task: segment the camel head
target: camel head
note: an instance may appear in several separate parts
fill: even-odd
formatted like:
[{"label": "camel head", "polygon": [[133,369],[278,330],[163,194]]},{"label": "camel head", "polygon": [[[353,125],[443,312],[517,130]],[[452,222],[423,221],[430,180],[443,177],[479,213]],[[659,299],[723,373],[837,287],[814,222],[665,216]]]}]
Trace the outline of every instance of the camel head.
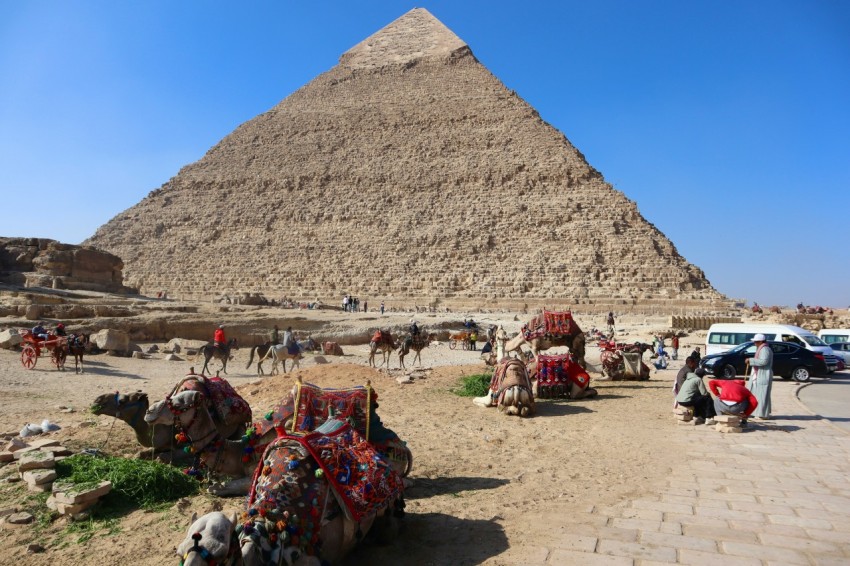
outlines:
[{"label": "camel head", "polygon": [[198,407],[203,400],[203,394],[197,391],[182,391],[176,395],[153,404],[147,411],[144,418],[146,423],[153,424],[162,424],[169,425],[174,424],[175,419],[179,419],[184,427],[193,420]]},{"label": "camel head", "polygon": [[123,410],[141,406],[146,411],[148,407],[149,403],[147,394],[141,391],[137,391],[128,395],[119,393],[119,392],[100,394],[89,408],[90,412],[96,415],[107,415],[119,418]]},{"label": "camel head", "polygon": [[195,513],[192,517],[192,522],[188,530],[186,538],[177,546],[177,552],[183,566],[204,566],[211,563],[224,563],[231,553],[231,544],[236,518],[235,513],[228,517],[220,512],[214,512],[205,515],[198,519]]}]

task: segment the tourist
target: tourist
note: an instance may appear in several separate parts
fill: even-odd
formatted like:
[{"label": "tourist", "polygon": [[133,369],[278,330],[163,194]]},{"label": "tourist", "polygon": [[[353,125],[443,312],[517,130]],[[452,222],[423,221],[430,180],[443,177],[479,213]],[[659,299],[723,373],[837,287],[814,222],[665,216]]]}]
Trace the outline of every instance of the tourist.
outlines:
[{"label": "tourist", "polygon": [[613,337],[615,328],[615,319],[613,313],[614,312],[609,312],[607,317],[607,321],[608,331],[609,335]]},{"label": "tourist", "polygon": [[364,300],[363,305],[363,313],[368,312],[368,301],[366,300]]},{"label": "tourist", "polygon": [[654,344],[656,348],[655,352],[657,356],[667,355],[664,350],[664,339],[660,335],[655,337]]},{"label": "tourist", "polygon": [[736,380],[709,380],[709,390],[715,396],[714,403],[715,412],[719,415],[732,415],[742,417],[742,426],[746,426],[746,419],[758,406],[758,401],[748,389],[742,385],[740,381]]},{"label": "tourist", "polygon": [[698,368],[693,372],[689,372],[676,397],[676,402],[680,405],[693,407],[694,415],[696,418],[695,424],[715,424],[713,418],[716,414],[713,404],[712,398],[705,386],[703,379],[706,371],[702,368]]},{"label": "tourist", "polygon": [[349,300],[349,296],[347,295],[345,295],[342,303],[344,312],[347,312],[348,310]]},{"label": "tourist", "polygon": [[270,340],[272,345],[277,345],[280,343],[279,340],[279,330],[278,325],[275,324],[273,329],[271,332],[271,340]]},{"label": "tourist", "polygon": [[671,358],[673,360],[678,360],[678,351],[680,343],[678,335],[674,335],[671,342],[672,351]]},{"label": "tourist", "polygon": [[385,306],[383,301],[381,301],[380,306],[380,311],[381,315],[383,315],[385,310]]},{"label": "tourist", "polygon": [[31,333],[34,337],[40,339],[44,340],[48,339],[48,335],[46,330],[41,321],[37,325],[32,328]]},{"label": "tourist", "polygon": [[409,330],[411,337],[418,336],[420,332],[419,328],[415,319],[411,319],[410,322],[410,328]]},{"label": "tourist", "polygon": [[654,365],[657,371],[667,368],[669,364],[667,359],[668,355],[662,348],[659,353],[654,363]]},{"label": "tourist", "polygon": [[214,347],[223,348],[226,344],[226,339],[223,325],[219,325],[214,334]]},{"label": "tourist", "polygon": [[748,380],[747,387],[753,394],[758,401],[758,408],[753,417],[761,419],[770,419],[771,407],[771,392],[773,376],[772,366],[773,362],[773,352],[764,335],[760,333],[755,335],[752,339],[756,346],[756,352],[753,358],[747,360],[747,364],[752,368],[752,373]]}]

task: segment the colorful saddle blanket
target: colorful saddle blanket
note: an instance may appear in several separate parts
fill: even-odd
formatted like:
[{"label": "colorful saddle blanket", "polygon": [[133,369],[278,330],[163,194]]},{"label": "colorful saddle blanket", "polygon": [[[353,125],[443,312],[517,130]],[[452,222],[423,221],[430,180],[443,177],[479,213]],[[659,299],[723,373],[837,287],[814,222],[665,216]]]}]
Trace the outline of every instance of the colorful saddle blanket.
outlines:
[{"label": "colorful saddle blanket", "polygon": [[[261,466],[257,467],[249,500],[251,508],[265,507],[265,516],[288,507],[297,510],[301,520],[314,523],[304,525],[304,535],[312,538],[320,525],[319,511],[326,505],[321,493],[322,477],[328,481],[349,517],[358,522],[364,517],[386,507],[403,492],[403,481],[384,457],[358,432],[346,423],[331,433],[312,432],[307,434],[286,435],[273,441],[264,452]],[[299,484],[295,491],[289,487],[293,482]],[[304,501],[308,502],[309,509],[304,509]],[[322,474],[317,474],[316,468],[322,469]],[[258,509],[259,515],[264,515],[262,509]]]},{"label": "colorful saddle blanket", "polygon": [[394,341],[391,333],[380,330],[376,330],[371,339],[371,342],[375,342],[379,344],[385,343],[391,345],[392,345]]},{"label": "colorful saddle blanket", "polygon": [[250,423],[252,419],[252,412],[250,406],[234,389],[225,379],[217,377],[208,377],[196,374],[189,374],[175,386],[170,396],[183,391],[197,391],[201,393],[210,401],[209,405],[211,416],[218,422],[230,425],[241,423]]},{"label": "colorful saddle blanket", "polygon": [[590,382],[590,378],[587,372],[577,363],[572,360],[570,354],[564,355],[539,355],[536,362],[537,394],[539,398],[552,398],[569,397],[572,384],[578,385],[582,389],[588,388]]},{"label": "colorful saddle blanket", "polygon": [[582,331],[573,319],[570,311],[561,312],[545,311],[543,313],[534,316],[530,322],[523,326],[521,331],[526,340],[547,336],[557,336],[576,335]]}]

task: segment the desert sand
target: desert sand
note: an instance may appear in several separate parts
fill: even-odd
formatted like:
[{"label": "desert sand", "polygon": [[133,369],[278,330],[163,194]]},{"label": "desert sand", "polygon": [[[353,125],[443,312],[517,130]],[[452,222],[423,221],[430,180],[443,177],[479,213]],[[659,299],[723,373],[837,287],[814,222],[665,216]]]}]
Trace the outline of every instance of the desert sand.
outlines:
[{"label": "desert sand", "polygon": [[[585,400],[539,400],[537,416],[526,420],[474,406],[471,400],[451,393],[461,377],[485,370],[476,352],[450,349],[445,341],[423,350],[421,367],[414,368],[412,383],[399,385],[395,378],[412,372],[398,370],[398,357],[392,356],[390,371],[366,367],[367,345],[345,345],[343,357],[308,355],[298,371],[258,379],[254,367],[246,369],[248,350],[237,351],[226,377],[249,402],[257,419],[290,389],[295,375],[320,386],[343,387],[372,383],[378,393],[382,421],[407,441],[414,455],[404,532],[389,546],[361,545],[344,564],[499,564],[501,554],[520,541],[525,545],[544,544],[554,536],[567,537],[570,514],[595,506],[610,506],[658,489],[676,457],[664,444],[676,425],[671,416],[670,384],[685,355],[705,339],[699,332],[683,339],[680,360],[645,382],[600,380],[598,371],[590,372],[600,396]],[[129,426],[108,416],[93,416],[86,411],[94,398],[104,392],[145,390],[153,400],[161,398],[196,364],[190,359],[167,361],[161,353],[145,360],[96,354],[87,359],[85,373],[59,372],[42,359],[33,371],[22,368],[17,351],[1,350],[0,355],[0,394],[3,400],[0,431],[14,431],[47,418],[63,427],[51,434],[73,449],[97,448],[111,454],[132,456],[139,448]],[[100,533],[83,544],[64,534],[65,518],[42,527],[3,524],[0,533],[0,564],[96,565],[104,561],[145,565],[178,563],[173,550],[186,531],[193,511],[241,510],[242,498],[219,499],[203,493],[160,512],[136,511],[120,519],[118,532]],[[643,316],[618,320],[618,340],[648,340],[652,332],[664,328],[664,318]],[[0,482],[0,508],[35,509],[24,484]],[[371,314],[350,316],[351,332],[406,323],[411,314],[389,314],[381,320]],[[517,331],[524,317],[507,314],[482,316],[480,323],[503,322],[509,331]],[[456,322],[461,315],[416,315],[424,325]],[[575,318],[584,329],[604,325],[600,315]],[[593,370],[598,364],[598,349],[588,344],[588,360]],[[541,515],[564,517],[562,526],[535,520]],[[43,554],[27,554],[26,545],[35,542],[47,548]],[[0,467],[0,479],[15,475],[14,466]],[[58,407],[72,407],[76,412],[64,414]]]}]

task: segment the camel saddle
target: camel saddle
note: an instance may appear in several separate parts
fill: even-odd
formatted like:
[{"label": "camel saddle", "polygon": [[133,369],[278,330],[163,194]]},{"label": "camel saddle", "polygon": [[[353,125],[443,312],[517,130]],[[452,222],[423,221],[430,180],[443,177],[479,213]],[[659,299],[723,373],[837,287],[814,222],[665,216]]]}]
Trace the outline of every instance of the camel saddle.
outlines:
[{"label": "camel saddle", "polygon": [[541,398],[569,398],[572,383],[583,389],[588,388],[590,381],[590,376],[579,364],[572,360],[571,354],[563,355],[539,355],[534,370],[530,372],[532,376],[536,375],[537,383],[537,395]]},{"label": "camel saddle", "polygon": [[381,330],[376,330],[371,339],[371,342],[374,342],[378,344],[387,344],[391,346],[393,345],[393,338],[390,332],[385,331]]},{"label": "camel saddle", "polygon": [[536,338],[551,336],[574,336],[580,333],[581,330],[573,318],[570,311],[559,312],[551,311],[544,311],[540,314],[534,316],[530,322],[522,327],[521,332],[527,341]]},{"label": "camel saddle", "polygon": [[252,419],[252,412],[250,406],[225,379],[218,377],[209,377],[197,374],[188,374],[173,389],[169,397],[183,391],[197,391],[201,393],[208,399],[211,416],[218,422],[230,425],[240,423],[250,423]]}]

